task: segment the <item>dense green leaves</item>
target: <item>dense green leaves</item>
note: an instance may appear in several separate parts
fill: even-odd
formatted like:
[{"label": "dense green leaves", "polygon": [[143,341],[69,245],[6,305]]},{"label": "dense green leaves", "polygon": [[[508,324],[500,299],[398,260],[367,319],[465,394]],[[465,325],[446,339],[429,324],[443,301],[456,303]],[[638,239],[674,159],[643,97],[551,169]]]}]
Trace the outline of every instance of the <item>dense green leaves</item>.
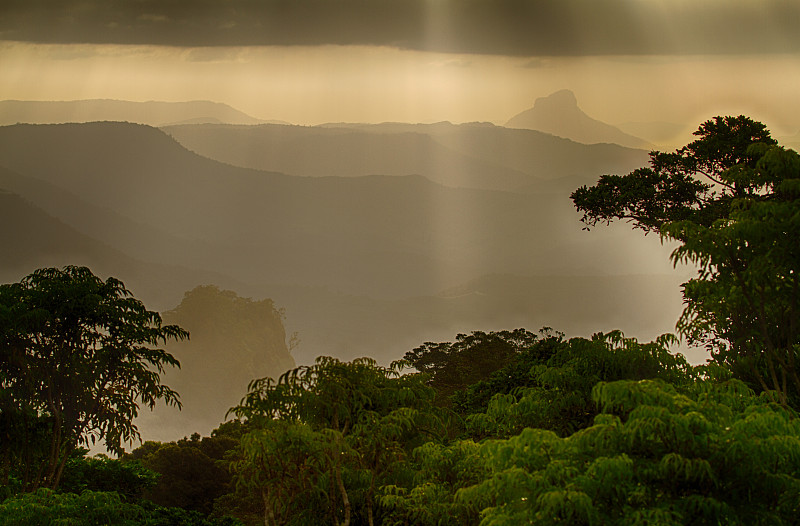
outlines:
[{"label": "dense green leaves", "polygon": [[[594,385],[601,381],[659,378],[675,384],[685,384],[691,381],[691,368],[681,355],[674,355],[669,352],[669,345],[675,342],[673,337],[666,335],[650,343],[643,344],[616,331],[605,335],[599,332],[590,339],[574,338],[565,341],[560,335],[550,335],[537,341],[520,353],[513,362],[481,381],[454,395],[455,407],[464,411],[467,431],[475,438],[509,436],[519,433],[525,426],[553,430],[563,437],[591,424],[598,411],[590,396]],[[475,401],[491,397],[488,403],[481,408]]]},{"label": "dense green leaves", "polygon": [[159,478],[159,474],[146,468],[139,461],[122,461],[101,456],[95,457],[85,457],[86,450],[78,449],[66,463],[59,489],[61,492],[80,494],[86,490],[98,492],[117,492],[124,501],[129,502],[141,500],[147,490],[155,485]]},{"label": "dense green leaves", "polygon": [[[729,213],[733,198],[760,194],[763,186],[762,179],[743,175],[743,170],[752,169],[764,153],[763,149],[777,144],[763,124],[743,116],[733,117],[717,117],[703,123],[695,133],[698,139],[673,153],[651,152],[650,167],[638,169],[625,176],[603,175],[595,186],[578,188],[571,196],[577,209],[583,213],[582,221],[589,226],[621,219],[632,222],[633,226],[645,231],[661,233],[663,225],[677,221],[687,221],[706,226]],[[761,150],[751,148],[756,144],[761,146]]]},{"label": "dense green leaves", "polygon": [[794,413],[755,395],[734,379],[720,384],[710,380],[697,382],[701,386],[683,394],[662,381],[623,381],[597,384],[593,397],[607,411],[597,417],[594,425],[565,438],[530,428],[507,440],[488,441],[480,449],[493,473],[479,484],[458,491],[457,500],[489,503],[483,511],[481,524],[557,524],[649,524],[656,516],[670,524],[793,524],[796,505],[790,500],[800,489],[800,423]]},{"label": "dense green leaves", "polygon": [[337,432],[315,432],[310,426],[276,419],[242,437],[238,459],[231,465],[239,487],[261,499],[264,510],[264,523],[268,525],[276,524],[309,523],[313,520],[314,512],[324,514],[324,509],[315,508],[312,503],[324,500],[324,491],[318,488],[318,481],[328,473],[332,456],[337,452],[331,449],[339,437],[330,437]]},{"label": "dense green leaves", "polygon": [[[84,267],[39,269],[18,283],[0,285],[0,424],[4,425],[3,433],[15,438],[2,444],[5,476],[16,467],[25,487],[34,488],[41,484],[56,488],[69,454],[80,445],[90,446],[101,440],[110,452],[121,453],[123,444],[139,437],[134,421],[141,404],[152,407],[160,398],[169,404],[178,404],[178,394],[159,382],[165,366],[177,366],[179,362],[158,346],[173,338],[184,338],[189,335],[177,326],[162,325],[159,314],[148,310],[116,279],[101,280]],[[30,471],[19,472],[23,461],[42,465]]]},{"label": "dense green leaves", "polygon": [[480,503],[476,502],[465,503],[456,500],[455,496],[458,490],[481,482],[489,475],[490,470],[484,458],[480,454],[480,446],[472,441],[461,440],[446,444],[429,442],[415,449],[410,467],[413,473],[404,486],[399,479],[381,489],[382,494],[380,502],[387,512],[386,524],[408,524],[436,526],[474,524],[479,520]]},{"label": "dense green leaves", "polygon": [[333,358],[320,357],[313,366],[303,366],[287,372],[276,382],[269,378],[253,381],[241,404],[231,410],[240,418],[246,418],[255,429],[243,437],[238,462],[233,466],[240,484],[261,495],[264,503],[264,523],[275,524],[281,521],[291,524],[306,524],[308,510],[317,510],[317,524],[327,523],[347,525],[360,516],[371,525],[375,520],[376,491],[413,446],[421,444],[427,437],[423,434],[435,428],[437,419],[431,413],[433,392],[419,375],[400,375],[396,369],[378,366],[374,360],[364,358],[345,363]]},{"label": "dense green leaves", "polygon": [[587,226],[618,219],[631,220],[636,228],[660,233],[663,237],[680,243],[671,256],[675,263],[688,262],[698,266],[698,276],[684,284],[685,310],[676,328],[692,343],[706,345],[718,361],[732,368],[734,374],[763,390],[773,390],[782,404],[800,404],[800,377],[797,366],[800,337],[800,311],[798,307],[800,263],[800,157],[796,152],[778,147],[763,124],[741,117],[719,117],[701,124],[697,140],[671,154],[652,152],[651,167],[638,170],[626,176],[603,176],[595,187],[578,189],[571,195]]},{"label": "dense green leaves", "polygon": [[[431,375],[429,383],[437,392],[436,404],[450,407],[451,396],[460,390],[485,379],[490,374],[514,361],[520,352],[532,346],[540,337],[524,329],[518,329],[513,331],[486,332],[476,331],[468,335],[458,334],[454,342],[426,343],[405,354],[404,361],[417,370]],[[544,331],[545,338],[550,335]]]},{"label": "dense green leaves", "polygon": [[109,492],[84,491],[80,494],[70,493],[56,493],[44,487],[34,492],[16,496],[0,503],[0,523],[4,526],[50,526],[54,525],[69,526],[99,525],[118,526],[241,526],[240,521],[229,517],[216,519],[205,518],[202,514],[177,508],[166,508],[146,502],[136,503],[125,502],[117,493]]}]

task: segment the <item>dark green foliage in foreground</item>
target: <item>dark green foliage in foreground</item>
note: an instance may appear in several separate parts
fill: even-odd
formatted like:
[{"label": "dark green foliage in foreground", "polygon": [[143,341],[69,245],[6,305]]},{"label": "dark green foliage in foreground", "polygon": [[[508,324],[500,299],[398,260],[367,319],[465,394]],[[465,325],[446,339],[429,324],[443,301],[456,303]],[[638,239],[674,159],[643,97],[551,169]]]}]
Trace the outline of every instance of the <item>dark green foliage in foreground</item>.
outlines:
[{"label": "dark green foliage in foreground", "polygon": [[153,487],[159,479],[159,475],[145,467],[138,461],[122,461],[105,457],[85,457],[86,450],[79,450],[67,461],[59,488],[61,493],[74,493],[79,494],[87,490],[97,492],[116,492],[126,503],[141,500],[149,488]]},{"label": "dark green foliage in foreground", "polygon": [[476,331],[468,335],[462,334],[457,335],[455,342],[426,343],[405,354],[404,361],[421,372],[431,374],[429,385],[435,389],[437,394],[436,404],[448,407],[451,402],[450,397],[455,393],[485,378],[491,373],[515,361],[519,353],[528,348],[538,341],[538,336],[524,329],[518,329],[513,331],[486,332]]},{"label": "dark green foliage in foreground", "polygon": [[390,481],[412,449],[430,439],[438,423],[432,411],[433,390],[424,384],[425,377],[418,375],[401,375],[397,369],[382,367],[372,360],[364,358],[347,363],[323,356],[312,366],[299,367],[286,373],[276,382],[268,378],[253,382],[241,404],[232,410],[239,418],[246,418],[255,429],[243,437],[237,460],[233,465],[239,487],[262,498],[264,524],[349,524],[353,521],[373,522],[380,519],[382,509],[376,509],[378,489]]},{"label": "dark green foliage in foreground", "polygon": [[624,381],[597,384],[593,398],[605,409],[592,426],[563,439],[546,430],[528,429],[508,440],[486,442],[480,449],[493,473],[485,481],[457,493],[456,501],[483,510],[481,524],[492,525],[532,523],[539,524],[794,524],[797,517],[800,488],[800,424],[795,413],[769,401],[769,397],[759,397],[737,380],[720,383],[700,380],[684,395],[668,384],[657,381]]},{"label": "dark green foliage in foreground", "polygon": [[652,231],[680,244],[672,255],[673,262],[689,262],[699,266],[697,277],[684,284],[683,291],[686,306],[677,328],[691,342],[708,346],[716,360],[761,391],[774,391],[780,403],[800,406],[800,307],[800,155],[777,145],[763,124],[741,117],[717,117],[702,124],[695,134],[698,139],[673,153],[652,152],[650,168],[641,168],[625,176],[605,175],[592,188],[582,187],[571,195],[587,226],[623,219],[646,232]]},{"label": "dark green foliage in foreground", "polygon": [[[205,515],[212,514],[215,500],[230,491],[231,476],[223,461],[227,453],[237,447],[242,432],[237,426],[223,425],[209,436],[201,438],[198,434],[170,443],[146,442],[127,456],[126,459],[132,459],[159,475],[157,483],[147,490],[142,496],[158,505],[168,507],[177,507],[199,512]],[[225,434],[226,430],[233,435]]]},{"label": "dark green foliage in foreground", "polygon": [[[545,364],[565,346],[564,335],[545,328],[540,331],[541,336],[537,337],[530,332],[524,331],[528,336],[521,344],[510,358],[507,364],[488,374],[484,374],[472,383],[452,393],[450,397],[454,411],[462,415],[487,411],[490,400],[497,394],[515,394],[522,388],[534,386],[535,380],[530,373],[534,366]],[[513,333],[519,333],[525,329],[516,329]],[[444,357],[445,362],[449,357]],[[488,333],[492,335],[497,333]]]},{"label": "dark green foliage in foreground", "polygon": [[185,338],[189,335],[176,325],[162,325],[160,314],[147,310],[116,278],[102,280],[85,267],[41,268],[17,283],[0,285],[0,437],[0,473],[4,482],[16,477],[25,491],[43,487],[57,488],[67,461],[76,448],[102,442],[110,452],[122,453],[122,444],[139,437],[134,421],[142,404],[151,407],[160,399],[169,404],[178,404],[178,394],[160,383],[160,374],[166,366],[178,366],[173,356],[158,347],[168,340]]},{"label": "dark green foliage in foreground", "polygon": [[[766,150],[777,145],[765,125],[743,116],[733,117],[717,117],[703,123],[694,134],[698,139],[672,153],[651,151],[650,167],[640,168],[625,176],[603,175],[594,187],[580,187],[571,195],[576,207],[583,214],[582,221],[590,227],[620,219],[628,221],[636,228],[648,232],[662,233],[665,225],[686,221],[708,227],[731,213],[736,199],[745,196],[759,196],[767,181],[752,176],[753,172]],[[762,145],[754,150],[752,145]]]},{"label": "dark green foliage in foreground", "polygon": [[41,489],[35,492],[23,494],[7,499],[0,504],[0,526],[51,526],[56,524],[66,526],[105,525],[110,526],[238,526],[240,522],[233,518],[209,519],[199,513],[178,508],[165,508],[148,502],[136,503],[125,502],[116,492],[103,492],[85,491],[81,494],[69,493],[57,493],[47,489]]},{"label": "dark green foliage in foreground", "polygon": [[[474,393],[483,398],[491,388],[498,388],[485,409],[466,416],[466,429],[471,436],[496,441],[503,438],[513,438],[534,428],[555,438],[559,436],[567,437],[579,430],[590,427],[602,409],[593,398],[593,388],[601,381],[656,379],[674,388],[691,389],[700,373],[686,363],[682,356],[670,354],[668,347],[674,340],[666,335],[652,343],[640,343],[633,339],[625,339],[618,331],[607,335],[599,334],[590,339],[576,338],[568,340],[557,334],[538,340],[527,350],[518,355],[517,361],[496,372],[488,379],[473,385],[454,396],[454,400],[470,400]],[[381,504],[391,511],[392,524],[479,524],[485,506],[458,497],[462,492],[491,480],[496,467],[486,453],[485,446],[472,440],[459,440],[447,443],[428,443],[415,450],[409,467],[412,474],[411,480],[398,480],[384,488]],[[527,372],[516,371],[520,363],[527,366]],[[518,384],[515,389],[508,384],[511,379]],[[504,370],[516,373],[504,375]]]},{"label": "dark green foliage in foreground", "polygon": [[[216,499],[216,518],[224,507],[249,524],[342,525],[433,525],[598,524],[794,524],[800,500],[800,420],[793,411],[771,401],[768,394],[758,395],[718,365],[692,367],[666,351],[667,339],[644,344],[612,334],[560,342],[548,365],[532,367],[530,374],[540,386],[523,391],[509,404],[496,403],[509,395],[497,394],[486,413],[473,413],[471,418],[491,420],[487,439],[446,441],[436,429],[425,375],[400,375],[363,359],[349,364],[329,359],[277,382],[256,382],[239,410],[251,412],[247,429],[229,422],[225,445],[196,436],[171,444],[147,443],[134,454],[144,459],[175,448],[223,452],[229,443],[237,443],[227,457],[238,484]],[[233,519],[211,518],[199,512],[124,499],[117,493],[56,494],[43,490],[7,499],[0,507],[0,524],[50,524],[60,517],[67,524],[83,524],[86,516],[100,524],[211,525],[233,524]],[[553,415],[545,404],[528,404],[531,393],[557,401],[571,391],[584,392],[583,367],[592,368],[598,377],[633,377],[597,383],[589,390],[594,420],[575,432],[558,434],[540,427],[513,428],[506,423],[527,419],[547,422]],[[192,455],[184,468],[187,474],[205,464]],[[161,489],[168,492],[181,487],[176,483]],[[565,410],[566,420],[577,416]]]},{"label": "dark green foliage in foreground", "polygon": [[599,411],[591,396],[593,387],[600,381],[660,379],[677,386],[684,386],[692,381],[692,369],[683,357],[669,353],[669,344],[675,341],[669,335],[663,336],[654,342],[642,344],[634,339],[625,338],[617,331],[607,335],[597,334],[592,339],[574,338],[554,344],[545,340],[536,345],[553,347],[551,356],[530,366],[526,383],[509,394],[498,393],[491,399],[485,411],[471,414],[466,417],[468,431],[475,437],[505,437],[517,434],[527,426],[555,431],[561,437],[591,425]]},{"label": "dark green foliage in foreground", "polygon": [[419,470],[414,485],[386,487],[381,503],[392,511],[390,524],[446,525],[589,524],[605,525],[642,524],[795,524],[800,494],[800,421],[794,412],[771,402],[767,396],[758,396],[737,380],[721,381],[701,378],[682,392],[666,382],[654,380],[601,383],[594,388],[593,398],[603,409],[592,426],[562,438],[548,430],[528,428],[509,438],[478,443],[464,441],[443,445],[427,444],[414,452]]},{"label": "dark green foliage in foreground", "polygon": [[563,335],[543,328],[538,336],[521,328],[513,331],[484,333],[477,332],[468,337],[460,334],[454,343],[429,343],[406,355],[406,361],[415,360],[420,368],[437,373],[457,370],[473,356],[487,351],[487,342],[494,342],[491,348],[504,347],[508,352],[505,356],[506,365],[463,388],[453,391],[453,383],[443,388],[441,383],[430,381],[439,396],[449,396],[453,410],[466,419],[466,429],[473,438],[507,436],[518,433],[525,427],[537,427],[554,431],[563,436],[590,425],[598,411],[591,397],[591,390],[597,382],[624,379],[662,379],[677,385],[691,382],[691,367],[681,356],[670,354],[669,346],[675,339],[666,334],[653,343],[639,343],[634,339],[626,338],[618,331],[607,334],[596,334],[591,340],[583,338],[564,339]]}]

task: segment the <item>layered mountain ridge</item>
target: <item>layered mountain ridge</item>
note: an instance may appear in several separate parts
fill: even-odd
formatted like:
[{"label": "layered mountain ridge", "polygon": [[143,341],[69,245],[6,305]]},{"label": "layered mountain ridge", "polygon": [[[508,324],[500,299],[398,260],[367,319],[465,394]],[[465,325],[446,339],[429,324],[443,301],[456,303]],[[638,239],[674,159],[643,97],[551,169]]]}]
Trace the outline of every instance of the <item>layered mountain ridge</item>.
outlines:
[{"label": "layered mountain ridge", "polygon": [[[285,309],[285,333],[298,333],[300,344],[290,356],[299,364],[311,363],[318,354],[347,359],[369,355],[386,364],[423,342],[448,340],[461,331],[549,327],[583,335],[631,320],[627,334],[648,338],[669,330],[680,308],[680,292],[658,239],[643,239],[623,226],[584,233],[568,196],[577,185],[589,183],[602,172],[626,172],[645,163],[647,152],[613,145],[586,145],[538,132],[483,124],[385,125],[329,125],[320,127],[192,125],[159,129],[129,122],[0,126],[0,180],[5,246],[0,272],[3,281],[15,281],[39,267],[84,264],[103,277],[111,275],[120,279],[149,307],[172,311],[197,285],[222,287],[243,298],[270,299],[276,308]],[[255,156],[252,167],[235,158],[215,160],[198,142],[187,149],[188,137],[206,135],[229,145],[240,141],[275,153]],[[472,179],[444,180],[445,169],[469,168]],[[310,156],[324,158],[303,161],[288,153],[293,140]],[[215,344],[223,357],[241,343],[231,342],[231,350]],[[401,152],[383,159],[376,152],[380,150]],[[431,155],[409,160],[425,148]],[[242,361],[242,375],[254,374]],[[192,393],[192,406],[202,402]]]}]

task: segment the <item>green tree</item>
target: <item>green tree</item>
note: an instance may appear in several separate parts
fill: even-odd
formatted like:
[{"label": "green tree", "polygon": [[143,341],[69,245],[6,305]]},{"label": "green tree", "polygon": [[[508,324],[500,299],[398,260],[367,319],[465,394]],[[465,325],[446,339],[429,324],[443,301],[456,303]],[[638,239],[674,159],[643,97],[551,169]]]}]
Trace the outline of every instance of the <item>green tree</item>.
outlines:
[{"label": "green tree", "polygon": [[309,425],[282,420],[271,420],[262,427],[243,436],[237,458],[231,465],[238,487],[261,498],[264,512],[262,523],[266,526],[291,523],[301,524],[314,522],[315,512],[324,514],[325,510],[315,509],[314,503],[320,501],[320,496],[325,492],[318,490],[318,483],[329,468],[331,442],[329,434],[312,430]]},{"label": "green tree", "polygon": [[[116,278],[102,280],[85,267],[68,266],[62,269],[50,268],[37,270],[17,283],[0,285],[0,408],[5,435],[13,435],[14,441],[3,442],[2,449],[21,446],[23,450],[3,451],[4,470],[23,474],[23,487],[28,490],[41,486],[56,488],[70,455],[76,448],[102,442],[111,453],[122,454],[122,444],[140,437],[134,421],[141,404],[151,407],[161,398],[168,404],[179,405],[178,394],[159,382],[165,366],[180,366],[173,356],[158,347],[168,340],[187,338],[189,334],[176,325],[162,325],[160,314],[147,310]],[[48,446],[36,445],[42,455],[33,458],[18,439],[37,433],[45,438]],[[39,467],[28,472],[16,463],[27,458]]]},{"label": "green tree", "polygon": [[604,175],[593,188],[582,187],[571,194],[576,207],[584,213],[582,220],[589,226],[618,219],[630,220],[635,227],[680,243],[671,256],[674,263],[689,262],[698,265],[698,276],[682,286],[686,306],[676,328],[691,342],[708,346],[715,360],[732,368],[735,374],[764,390],[773,390],[782,404],[796,404],[800,386],[797,364],[800,347],[800,310],[798,306],[800,263],[800,158],[796,152],[778,147],[763,124],[741,117],[718,117],[702,124],[695,133],[700,138],[673,153],[652,152],[650,168],[642,168],[623,177]]},{"label": "green tree", "polygon": [[603,410],[592,426],[563,439],[546,430],[528,428],[510,439],[487,441],[480,447],[492,472],[479,483],[457,492],[455,503],[481,511],[481,525],[550,524],[605,524],[609,525],[684,524],[796,524],[800,491],[800,424],[794,412],[771,401],[768,396],[757,396],[739,380],[718,380],[708,376],[682,392],[659,380],[603,382],[595,387],[593,397]]},{"label": "green tree", "polygon": [[454,411],[463,416],[475,413],[481,413],[486,412],[490,401],[496,394],[516,394],[522,389],[536,386],[536,379],[531,373],[531,369],[535,366],[545,364],[565,347],[564,333],[545,328],[540,331],[541,336],[532,338],[521,347],[509,363],[460,390],[455,391],[451,397]]},{"label": "green tree", "polygon": [[481,445],[471,440],[460,440],[446,444],[430,441],[415,449],[406,470],[411,473],[411,477],[397,477],[389,484],[382,488],[380,502],[387,512],[384,524],[392,525],[445,526],[460,526],[479,523],[480,510],[455,499],[459,490],[481,483],[491,475],[491,470],[481,452]]},{"label": "green tree", "polygon": [[699,225],[709,226],[719,219],[727,217],[737,197],[752,196],[761,194],[761,183],[749,177],[737,178],[732,176],[746,169],[754,169],[765,149],[750,149],[756,143],[767,147],[778,145],[764,125],[744,116],[733,117],[717,117],[703,123],[694,134],[698,139],[672,153],[653,151],[650,155],[650,167],[640,168],[624,176],[603,174],[595,186],[578,188],[571,196],[576,208],[583,213],[582,221],[589,227],[617,220],[625,220],[645,232],[663,233],[663,226],[679,221],[690,221]]},{"label": "green tree", "polygon": [[[259,472],[242,465],[236,469],[252,479],[246,483],[255,488],[252,477],[262,477],[268,502],[278,495],[320,495],[326,502],[321,505],[308,500],[301,503],[305,507],[317,505],[321,512],[316,521],[348,526],[357,515],[370,525],[376,521],[377,491],[396,462],[414,447],[423,443],[419,438],[436,427],[429,413],[433,399],[433,390],[423,384],[425,377],[418,375],[401,375],[397,369],[378,366],[374,360],[363,358],[348,362],[320,356],[313,366],[302,366],[287,372],[276,382],[270,378],[253,381],[241,404],[231,410],[239,417],[246,419],[258,430],[243,438],[243,457],[256,465],[264,461],[265,471]],[[271,458],[268,453],[279,449],[281,444],[300,455],[306,448],[310,463],[284,466],[278,459]],[[279,473],[295,473],[293,481]],[[304,466],[303,474],[292,472]],[[298,516],[300,511],[294,508],[291,513]]]},{"label": "green tree", "polygon": [[[601,410],[593,396],[593,388],[598,382],[605,381],[658,379],[673,388],[690,392],[699,374],[681,355],[668,352],[674,337],[664,336],[651,343],[641,343],[616,331],[608,334],[597,333],[592,339],[574,338],[564,341],[560,335],[541,339],[519,354],[515,361],[462,392],[467,403],[473,395],[481,399],[491,390],[496,390],[487,407],[466,416],[466,429],[473,440],[460,440],[445,444],[430,442],[416,449],[408,468],[412,477],[398,477],[383,489],[382,503],[389,511],[390,524],[422,524],[439,525],[477,524],[485,508],[493,505],[495,497],[473,501],[457,496],[471,486],[498,483],[494,478],[496,465],[484,444],[503,438],[512,439],[535,428],[542,436],[566,438],[592,425]],[[523,450],[518,455],[537,455],[536,451]],[[518,371],[525,366],[524,374]]]},{"label": "green tree", "polygon": [[[622,332],[614,331],[608,334],[597,333],[591,339],[573,338],[553,346],[550,355],[531,364],[525,385],[506,393],[498,392],[490,401],[485,411],[466,415],[466,428],[474,438],[494,437],[507,437],[518,434],[527,427],[551,430],[561,436],[566,436],[591,425],[599,410],[592,398],[592,390],[597,383],[603,381],[659,379],[672,385],[684,387],[691,384],[695,373],[682,355],[670,353],[670,345],[676,342],[674,336],[665,335],[649,343],[639,343],[636,339],[623,337]],[[542,339],[538,345],[545,345],[549,342]]]},{"label": "green tree", "polygon": [[241,522],[231,517],[207,518],[197,512],[159,506],[147,501],[133,503],[124,501],[117,492],[106,492],[86,490],[80,494],[55,492],[46,488],[41,488],[33,492],[20,494],[0,502],[0,525],[5,526],[76,526],[93,525],[118,526],[242,526]]},{"label": "green tree", "polygon": [[159,478],[159,474],[145,467],[138,461],[126,461],[109,458],[103,455],[92,457],[86,457],[87,450],[79,448],[73,454],[65,466],[59,488],[59,492],[79,494],[86,490],[98,492],[116,492],[126,502],[132,502],[141,501],[149,487],[154,486]]},{"label": "green tree", "polygon": [[245,431],[235,421],[222,424],[207,437],[202,437],[196,433],[175,442],[164,443],[148,441],[124,456],[123,461],[128,464],[139,464],[159,475],[157,482],[144,492],[143,498],[163,507],[178,507],[208,515],[214,513],[216,500],[231,492],[231,476],[226,465],[225,457],[239,445],[239,440]]},{"label": "green tree", "polygon": [[229,490],[230,474],[213,459],[208,456],[198,447],[173,442],[159,445],[158,449],[143,457],[141,461],[144,466],[160,475],[156,485],[144,494],[144,497],[159,505],[167,507],[178,507],[199,512],[207,515],[212,512],[214,500]]},{"label": "green tree", "polygon": [[[447,407],[451,406],[451,395],[485,378],[493,372],[513,362],[519,353],[528,348],[538,341],[539,336],[524,329],[517,329],[512,331],[503,331],[489,332],[475,331],[470,334],[458,334],[454,342],[426,343],[404,354],[404,361],[419,371],[430,375],[429,385],[435,389],[437,394],[436,404]],[[542,334],[549,336],[545,328]]]}]

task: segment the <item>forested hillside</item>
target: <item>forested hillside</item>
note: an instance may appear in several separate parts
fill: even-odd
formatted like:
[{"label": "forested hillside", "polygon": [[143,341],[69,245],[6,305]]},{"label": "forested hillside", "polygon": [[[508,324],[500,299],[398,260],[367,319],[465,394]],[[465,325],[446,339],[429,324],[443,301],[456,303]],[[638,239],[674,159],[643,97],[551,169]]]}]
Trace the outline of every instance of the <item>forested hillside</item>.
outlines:
[{"label": "forested hillside", "polygon": [[[102,279],[84,267],[44,268],[0,288],[0,411],[1,522],[10,525],[71,523],[217,525],[363,525],[670,524],[796,524],[800,497],[800,374],[800,312],[796,307],[800,276],[800,155],[777,144],[763,124],[741,116],[716,118],[702,123],[693,142],[673,153],[652,152],[649,165],[575,189],[571,196],[589,236],[606,223],[627,219],[637,231],[657,233],[676,244],[670,260],[695,263],[698,273],[681,286],[684,307],[675,331],[644,342],[610,329],[572,338],[553,328],[463,332],[448,340],[420,342],[387,367],[368,357],[346,360],[325,356],[276,376],[271,369],[291,367],[281,313],[272,301],[254,301],[211,286],[191,290],[177,308],[162,315],[149,310],[117,278]],[[215,430],[174,441],[148,441],[129,452],[123,446],[141,437],[136,421],[140,410],[160,404],[179,407],[177,367],[193,368],[210,361],[217,375],[204,378],[202,387],[183,384],[181,389],[209,388],[223,400],[227,384],[239,382],[215,350],[222,345],[253,365],[253,377]],[[679,338],[709,350],[707,363],[694,366],[674,350]],[[120,458],[86,457],[86,448],[100,442]],[[255,364],[259,350],[273,352],[274,360]],[[473,287],[502,287],[502,276]]]}]

